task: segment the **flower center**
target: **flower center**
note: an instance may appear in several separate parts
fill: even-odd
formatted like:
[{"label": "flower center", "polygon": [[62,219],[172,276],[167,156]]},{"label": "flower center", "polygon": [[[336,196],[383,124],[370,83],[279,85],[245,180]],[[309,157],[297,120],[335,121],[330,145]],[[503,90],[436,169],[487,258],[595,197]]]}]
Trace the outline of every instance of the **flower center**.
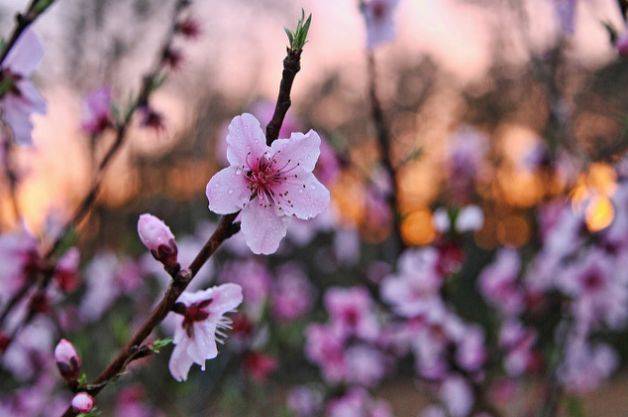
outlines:
[{"label": "flower center", "polygon": [[[276,192],[276,187],[286,182],[293,174],[295,179],[299,176],[295,174],[290,173],[300,166],[300,162],[294,163],[289,158],[283,166],[278,166],[279,164],[275,156],[269,157],[266,153],[256,160],[249,160],[250,152],[246,162],[245,173],[248,187],[253,197],[257,196],[260,204],[266,207],[276,205],[280,211],[283,205],[293,206],[287,190],[282,193]],[[281,151],[277,151],[278,156]]]},{"label": "flower center", "polygon": [[384,18],[386,14],[387,8],[383,1],[374,1],[372,5],[372,11],[373,15],[376,20],[380,20]]},{"label": "flower center", "polygon": [[21,75],[13,73],[8,69],[3,69],[5,70],[0,70],[0,97],[4,96],[5,94],[10,93],[17,96],[21,96],[21,93],[17,85],[21,78]]},{"label": "flower center", "polygon": [[194,323],[205,320],[209,317],[209,313],[206,309],[211,303],[213,299],[209,299],[201,302],[192,304],[185,309],[184,315],[184,319],[182,325],[186,332],[188,337],[192,338],[194,334]]}]

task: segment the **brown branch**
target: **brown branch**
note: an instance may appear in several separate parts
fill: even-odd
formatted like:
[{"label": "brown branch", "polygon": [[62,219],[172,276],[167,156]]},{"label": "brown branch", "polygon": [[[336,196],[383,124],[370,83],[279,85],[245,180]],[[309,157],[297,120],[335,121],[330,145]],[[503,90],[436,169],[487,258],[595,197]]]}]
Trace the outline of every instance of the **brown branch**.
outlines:
[{"label": "brown branch", "polygon": [[[233,223],[239,213],[222,216],[216,229],[187,268],[171,275],[173,280],[165,294],[161,300],[130,340],[88,388],[91,395],[96,395],[113,380],[123,373],[127,365],[132,362],[145,341],[153,331],[174,308],[177,300],[202,267],[215,252],[222,243],[240,230],[240,225]],[[268,144],[272,143],[277,137],[285,116],[291,104],[290,95],[293,82],[296,75],[300,68],[300,60],[301,50],[295,51],[288,49],[284,64],[278,99],[272,121],[267,127]],[[78,414],[72,407],[68,407],[62,417],[74,417]]]},{"label": "brown branch", "polygon": [[283,62],[283,69],[279,92],[273,116],[266,129],[266,134],[267,144],[270,145],[278,136],[285,116],[291,105],[291,100],[290,96],[292,85],[296,75],[300,70],[300,58],[302,50],[294,51],[288,47],[286,56]]},{"label": "brown branch", "polygon": [[0,67],[2,65],[24,31],[42,14],[56,1],[54,0],[49,0],[45,1],[39,0],[32,0],[24,13],[18,13],[15,17],[16,23],[14,28],[0,55]]},{"label": "brown branch", "polygon": [[399,185],[397,175],[397,171],[393,163],[391,146],[392,138],[378,95],[377,86],[377,75],[375,58],[373,52],[369,51],[367,55],[368,92],[370,101],[372,120],[376,130],[376,137],[382,164],[390,180],[391,189],[387,196],[387,203],[393,214],[393,235],[397,250],[401,251],[406,247],[402,236],[401,221],[401,212],[399,208]]}]

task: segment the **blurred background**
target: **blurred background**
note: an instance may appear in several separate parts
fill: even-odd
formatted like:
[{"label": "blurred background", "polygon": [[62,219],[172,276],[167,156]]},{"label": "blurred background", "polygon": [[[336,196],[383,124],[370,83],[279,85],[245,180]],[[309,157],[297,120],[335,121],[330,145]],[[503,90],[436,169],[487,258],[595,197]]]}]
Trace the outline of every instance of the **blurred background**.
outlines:
[{"label": "blurred background", "polygon": [[[537,207],[560,197],[584,212],[584,223],[591,234],[608,228],[617,214],[611,197],[622,174],[616,167],[628,145],[628,61],[618,57],[604,24],[623,32],[625,27],[616,0],[576,0],[574,31],[566,35],[553,0],[401,0],[395,17],[397,38],[376,51],[379,93],[393,137],[393,159],[399,174],[399,201],[403,239],[408,246],[438,245],[441,234],[435,219],[436,208],[478,205],[484,214],[482,226],[465,237],[466,258],[462,274],[471,278],[454,288],[454,298],[469,319],[490,323],[494,314],[474,301],[478,298],[472,279],[489,263],[494,249],[504,247],[526,250],[538,243]],[[392,216],[372,194],[384,187],[367,94],[365,28],[356,1],[288,0],[198,0],[192,7],[192,15],[200,24],[201,34],[195,41],[178,44],[182,60],[150,102],[163,116],[163,126],[153,130],[134,125],[127,143],[106,175],[105,186],[89,218],[78,230],[83,259],[105,250],[138,258],[144,253],[135,233],[138,214],[149,211],[165,219],[177,236],[195,235],[217,218],[208,211],[204,189],[210,177],[224,165],[226,126],[233,116],[249,110],[267,123],[276,96],[286,44],[283,27],[292,27],[302,8],[314,16],[293,93],[289,116],[301,132],[313,127],[324,136],[338,158],[338,172],[330,183],[337,229],[347,234],[323,232],[303,245],[294,230],[290,247],[267,261],[272,269],[290,260],[303,263],[318,299],[329,285],[352,285],[360,281],[375,261],[383,261],[385,270],[394,262],[387,251]],[[17,151],[20,180],[18,199],[28,229],[41,236],[69,215],[90,187],[94,163],[114,139],[108,134],[94,141],[81,130],[85,94],[108,84],[116,102],[122,106],[139,87],[142,75],[151,64],[168,27],[172,3],[160,0],[60,0],[34,27],[45,48],[45,57],[34,79],[48,103],[48,114],[35,116],[34,147]],[[139,375],[144,395],[166,415],[209,415],[210,410],[227,415],[276,415],[290,384],[316,372],[300,353],[304,323],[287,328],[269,326],[266,331],[283,333],[272,350],[283,357],[276,377],[252,387],[236,379],[216,388],[214,376],[228,374],[235,362],[213,363],[205,374],[197,373],[189,384],[155,383],[151,372]],[[129,303],[124,309],[92,325],[78,344],[97,357],[85,366],[89,372],[102,368],[114,344],[128,334],[128,321],[137,305]],[[390,401],[397,416],[415,416],[428,397],[418,390],[410,372],[401,370],[382,384],[377,394]],[[590,416],[622,416],[628,413],[628,375],[622,372],[596,393],[584,397],[583,410]],[[17,225],[7,191],[0,198],[0,229],[9,231]],[[3,0],[0,9],[1,31],[6,32],[23,1]],[[610,338],[624,359],[628,353],[628,335],[621,331]],[[117,339],[97,345],[91,339],[111,330]],[[357,261],[343,261],[351,245],[357,246]],[[155,361],[154,373],[166,375],[166,360]],[[224,271],[226,261],[219,257],[210,276]],[[241,394],[247,403],[263,404],[252,410],[238,402]],[[539,396],[532,387],[518,398]],[[459,157],[472,167],[453,167]],[[311,315],[319,320],[325,315],[318,310]],[[150,306],[150,296],[139,305]]]}]

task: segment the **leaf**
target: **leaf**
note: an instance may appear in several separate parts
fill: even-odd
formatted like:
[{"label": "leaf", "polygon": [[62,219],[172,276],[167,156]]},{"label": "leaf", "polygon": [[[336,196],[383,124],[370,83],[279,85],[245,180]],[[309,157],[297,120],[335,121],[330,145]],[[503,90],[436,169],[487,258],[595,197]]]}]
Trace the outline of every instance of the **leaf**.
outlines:
[{"label": "leaf", "polygon": [[161,339],[158,339],[153,342],[149,347],[150,350],[155,353],[158,354],[160,353],[160,350],[169,345],[173,342],[173,338],[165,338]]}]

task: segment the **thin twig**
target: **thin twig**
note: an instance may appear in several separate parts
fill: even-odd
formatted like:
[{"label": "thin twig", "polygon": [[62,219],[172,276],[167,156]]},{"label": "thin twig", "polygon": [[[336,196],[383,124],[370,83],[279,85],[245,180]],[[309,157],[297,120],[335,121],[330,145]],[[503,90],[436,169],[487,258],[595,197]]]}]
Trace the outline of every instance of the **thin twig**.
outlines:
[{"label": "thin twig", "polygon": [[[240,230],[240,225],[234,223],[238,213],[222,216],[216,229],[194,259],[186,269],[182,269],[177,273],[171,274],[173,281],[159,303],[129,341],[90,386],[94,387],[88,392],[94,396],[125,370],[126,366],[133,361],[133,356],[153,331],[173,309],[179,296],[183,293],[196,274],[215,252],[222,243]],[[300,68],[300,62],[301,50],[295,51],[288,49],[284,64],[278,99],[272,121],[267,127],[268,144],[276,139],[291,102],[290,97],[292,85],[295,77]],[[72,407],[68,407],[62,417],[74,417],[78,414]]]},{"label": "thin twig", "polygon": [[401,212],[399,208],[399,184],[397,176],[397,171],[392,161],[392,155],[391,144],[392,138],[379,98],[377,88],[377,75],[375,58],[372,51],[367,51],[367,62],[368,88],[371,110],[371,115],[376,131],[376,136],[382,165],[386,172],[391,183],[391,189],[387,196],[387,203],[393,215],[393,235],[397,250],[401,251],[406,247],[402,236],[401,219]]}]

